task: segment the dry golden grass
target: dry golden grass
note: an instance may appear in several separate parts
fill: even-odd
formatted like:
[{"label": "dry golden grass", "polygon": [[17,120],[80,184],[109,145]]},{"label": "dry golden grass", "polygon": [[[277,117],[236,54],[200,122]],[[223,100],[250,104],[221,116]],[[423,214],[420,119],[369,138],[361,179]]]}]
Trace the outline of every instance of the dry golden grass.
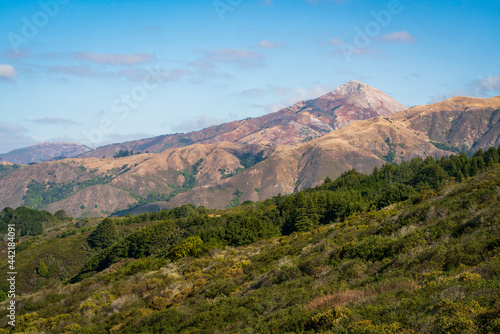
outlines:
[{"label": "dry golden grass", "polygon": [[373,289],[357,290],[345,290],[326,295],[322,295],[315,298],[305,305],[305,308],[309,310],[314,310],[327,307],[330,308],[344,306],[350,304],[357,304],[367,300],[372,297],[388,292],[391,292],[403,290],[414,290],[419,287],[416,282],[412,280],[404,280],[400,281],[387,282]]},{"label": "dry golden grass", "polygon": [[332,294],[324,295],[319,296],[315,298],[304,307],[310,310],[315,310],[319,308],[328,307],[337,307],[347,305],[347,304],[358,303],[364,300],[369,297],[370,293],[362,290],[346,290],[344,291],[340,291]]}]

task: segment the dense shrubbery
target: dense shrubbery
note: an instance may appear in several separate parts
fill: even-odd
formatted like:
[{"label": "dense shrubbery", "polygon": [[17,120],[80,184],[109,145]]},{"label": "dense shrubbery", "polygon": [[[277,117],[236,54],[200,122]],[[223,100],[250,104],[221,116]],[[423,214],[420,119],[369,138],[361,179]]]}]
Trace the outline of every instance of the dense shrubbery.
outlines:
[{"label": "dense shrubbery", "polygon": [[50,222],[57,220],[55,216],[46,211],[38,211],[25,207],[20,207],[14,210],[11,208],[7,207],[0,212],[0,233],[7,233],[8,224],[15,224],[18,236],[35,236],[43,233],[44,229],[44,224]]},{"label": "dense shrubbery", "polygon": [[[41,292],[43,297],[26,297],[19,302],[21,315],[16,331],[29,331],[93,333],[379,333],[494,333],[500,330],[499,278],[500,272],[500,171],[498,149],[477,152],[470,158],[464,155],[438,159],[416,159],[396,165],[388,164],[374,170],[370,176],[350,170],[334,181],[328,178],[323,185],[289,196],[283,196],[218,212],[186,205],[174,209],[122,218],[107,218],[106,223],[114,222],[123,231],[132,226],[143,226],[124,235],[109,247],[95,253],[71,281],[79,284]],[[50,278],[52,262],[49,257],[37,263],[38,276]]]}]

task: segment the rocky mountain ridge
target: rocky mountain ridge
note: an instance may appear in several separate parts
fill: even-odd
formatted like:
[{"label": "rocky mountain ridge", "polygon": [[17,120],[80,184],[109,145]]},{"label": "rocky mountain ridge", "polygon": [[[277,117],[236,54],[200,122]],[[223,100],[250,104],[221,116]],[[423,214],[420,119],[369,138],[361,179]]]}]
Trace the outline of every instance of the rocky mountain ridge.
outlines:
[{"label": "rocky mountain ridge", "polygon": [[405,109],[406,107],[379,90],[358,81],[351,81],[330,93],[315,99],[299,102],[292,106],[260,117],[246,119],[209,127],[205,129],[184,134],[165,135],[147,139],[105,146],[81,155],[81,157],[112,157],[121,150],[125,150],[137,152],[153,152],[158,153],[171,148],[187,146],[195,143],[202,144],[210,144],[224,141],[242,144],[285,145],[293,145],[308,140],[320,137],[325,134],[342,127],[354,121],[366,119],[377,116],[388,116]]},{"label": "rocky mountain ridge", "polygon": [[[321,184],[327,176],[333,179],[351,168],[367,173],[387,162],[399,163],[417,157],[437,157],[458,153],[461,149],[470,150],[498,145],[500,134],[500,96],[489,99],[458,97],[427,106],[417,106],[389,116],[383,115],[351,123],[315,139],[287,145],[273,145],[255,135],[255,143],[242,143],[221,140],[213,143],[198,143],[182,147],[170,148],[158,153],[147,153],[118,158],[73,158],[27,166],[3,164],[0,171],[0,206],[16,207],[24,205],[53,212],[63,209],[73,216],[105,216],[115,213],[134,213],[172,207],[188,203],[214,208],[230,207],[248,200],[259,201],[281,194],[288,194]],[[306,116],[310,110],[300,112],[286,111],[281,114]],[[296,110],[304,110],[302,106],[296,106]]]}]

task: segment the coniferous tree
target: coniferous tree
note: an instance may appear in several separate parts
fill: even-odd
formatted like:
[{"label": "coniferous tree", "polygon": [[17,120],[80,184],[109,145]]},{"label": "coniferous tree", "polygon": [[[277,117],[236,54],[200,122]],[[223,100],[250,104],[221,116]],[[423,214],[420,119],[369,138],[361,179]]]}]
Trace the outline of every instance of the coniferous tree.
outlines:
[{"label": "coniferous tree", "polygon": [[117,231],[116,226],[113,220],[109,218],[105,218],[89,236],[87,239],[88,244],[93,248],[106,248],[112,245],[116,241],[117,237]]}]

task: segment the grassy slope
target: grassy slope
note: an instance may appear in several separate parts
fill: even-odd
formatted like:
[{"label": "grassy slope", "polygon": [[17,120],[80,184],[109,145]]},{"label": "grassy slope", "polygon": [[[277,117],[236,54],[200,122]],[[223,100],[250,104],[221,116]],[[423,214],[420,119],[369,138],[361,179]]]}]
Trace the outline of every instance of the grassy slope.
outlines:
[{"label": "grassy slope", "polygon": [[[86,220],[80,220],[79,224],[86,225],[81,228],[75,228],[75,221],[57,221],[44,224],[45,231],[43,235],[32,237],[23,237],[23,241],[16,246],[16,270],[19,278],[16,283],[17,293],[23,295],[33,293],[45,287],[50,289],[55,285],[77,274],[87,260],[97,252],[88,247],[86,239],[94,228],[102,219]],[[147,225],[152,225],[156,222],[148,222],[117,227],[119,235],[123,237]],[[0,264],[0,282],[7,282],[8,262],[3,260]],[[37,270],[41,262],[45,263],[49,270],[48,275],[41,276]],[[6,243],[0,243],[2,249],[7,249]],[[5,251],[3,257],[8,256]]]},{"label": "grassy slope", "polygon": [[[500,253],[500,165],[461,184],[450,186],[438,194],[424,193],[418,198],[380,210],[356,215],[341,223],[323,227],[307,233],[298,233],[241,247],[210,251],[209,255],[199,258],[186,257],[176,262],[152,257],[135,260],[123,260],[102,272],[74,285],[57,285],[22,298],[18,303],[20,316],[14,332],[29,331],[92,333],[378,333],[494,333],[500,331]],[[0,318],[5,326],[5,306],[1,305]]]}]

